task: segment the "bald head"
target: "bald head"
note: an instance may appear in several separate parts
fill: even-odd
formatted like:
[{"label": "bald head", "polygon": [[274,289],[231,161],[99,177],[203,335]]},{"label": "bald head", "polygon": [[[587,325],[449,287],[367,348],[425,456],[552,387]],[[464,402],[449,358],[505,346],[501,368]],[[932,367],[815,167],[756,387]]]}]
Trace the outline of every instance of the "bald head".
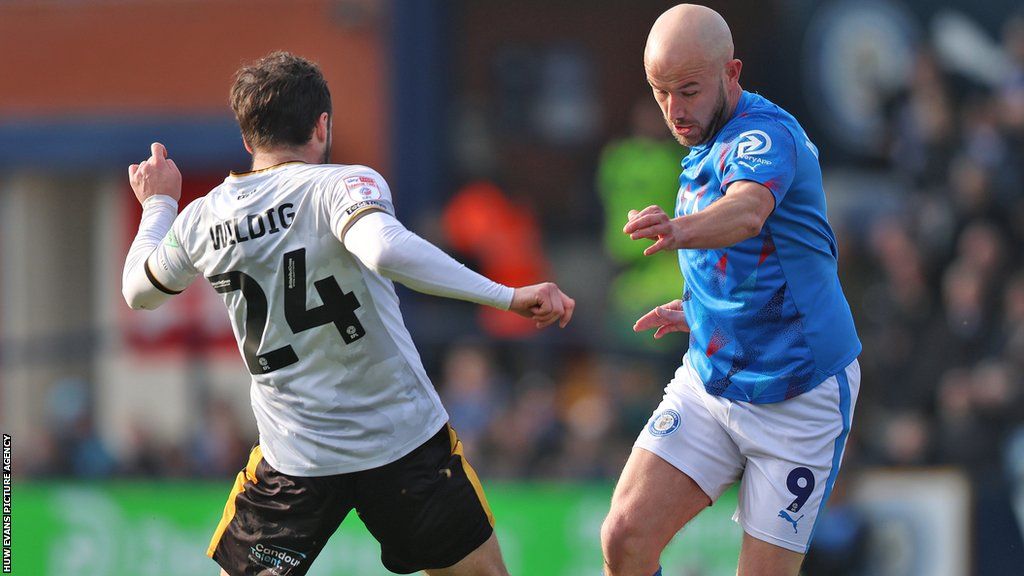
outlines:
[{"label": "bald head", "polygon": [[733,45],[731,33],[724,19],[711,8],[691,4],[680,4],[663,13],[654,24],[649,35],[644,55],[644,65],[647,78],[667,124],[673,135],[681,144],[692,147],[706,142],[715,135],[732,114],[743,90],[738,83],[743,63],[733,57]]},{"label": "bald head", "polygon": [[733,43],[730,29],[720,14],[708,7],[692,4],[680,4],[663,13],[655,22],[648,37],[644,57],[645,66],[654,68],[697,65],[723,65],[733,58]]}]

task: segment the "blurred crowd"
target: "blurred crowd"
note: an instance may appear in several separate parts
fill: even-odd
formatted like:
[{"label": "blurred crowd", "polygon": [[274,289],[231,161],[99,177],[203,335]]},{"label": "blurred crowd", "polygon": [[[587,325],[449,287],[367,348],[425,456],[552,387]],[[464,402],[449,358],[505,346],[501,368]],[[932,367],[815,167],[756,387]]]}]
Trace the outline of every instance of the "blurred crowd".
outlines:
[{"label": "blurred crowd", "polygon": [[846,239],[840,262],[842,276],[864,346],[862,357],[863,381],[850,448],[846,457],[847,483],[863,467],[946,467],[966,474],[972,490],[973,549],[976,574],[1005,573],[1000,561],[1018,562],[1024,505],[1024,17],[1017,15],[1004,23],[1002,51],[1009,68],[995,85],[946,69],[935,51],[925,46],[918,54],[908,87],[898,93],[884,94],[888,134],[883,147],[885,171],[896,179],[899,200],[866,220],[861,234]]},{"label": "blurred crowd", "polygon": [[864,346],[862,359],[864,382],[858,417],[864,462],[900,466],[939,464],[959,466],[978,479],[1004,474],[1021,464],[1006,461],[1008,443],[1024,430],[1024,275],[1024,19],[1018,17],[1005,24],[1004,49],[1012,66],[999,86],[986,86],[942,68],[934,53],[924,48],[918,56],[908,88],[888,96],[888,136],[885,146],[888,166],[903,191],[899,209],[872,219],[859,245],[849,245],[841,260],[842,274]]}]

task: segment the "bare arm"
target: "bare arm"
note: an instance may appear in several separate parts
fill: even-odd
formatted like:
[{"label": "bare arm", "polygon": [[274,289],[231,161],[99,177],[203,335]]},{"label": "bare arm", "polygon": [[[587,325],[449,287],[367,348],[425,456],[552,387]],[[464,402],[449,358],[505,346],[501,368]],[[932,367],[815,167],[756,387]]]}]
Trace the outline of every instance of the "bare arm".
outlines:
[{"label": "bare arm", "polygon": [[696,213],[672,219],[658,206],[651,206],[639,212],[631,211],[624,231],[633,239],[649,238],[657,241],[643,252],[646,256],[662,250],[676,250],[686,248],[708,249],[731,246],[759,234],[764,223],[775,207],[775,198],[767,187],[752,181],[742,180],[731,184],[723,197],[705,209]]}]

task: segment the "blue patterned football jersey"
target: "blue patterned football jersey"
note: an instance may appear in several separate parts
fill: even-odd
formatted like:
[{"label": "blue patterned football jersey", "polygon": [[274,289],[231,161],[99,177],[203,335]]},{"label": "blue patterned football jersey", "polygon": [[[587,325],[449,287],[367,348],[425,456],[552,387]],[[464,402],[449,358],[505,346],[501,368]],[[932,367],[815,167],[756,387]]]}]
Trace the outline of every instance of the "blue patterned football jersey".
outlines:
[{"label": "blue patterned football jersey", "polygon": [[826,205],[817,150],[793,116],[759,95],[744,91],[732,117],[709,142],[693,148],[683,160],[675,216],[696,213],[722,197],[731,183],[745,179],[765,185],[775,197],[775,208],[757,236],[722,249],[683,249],[678,252],[684,283],[683,306],[691,329],[688,356],[709,393],[736,400],[758,403],[776,402],[797,396],[844,369],[862,351],[850,309],[837,276],[837,242],[826,217]]}]

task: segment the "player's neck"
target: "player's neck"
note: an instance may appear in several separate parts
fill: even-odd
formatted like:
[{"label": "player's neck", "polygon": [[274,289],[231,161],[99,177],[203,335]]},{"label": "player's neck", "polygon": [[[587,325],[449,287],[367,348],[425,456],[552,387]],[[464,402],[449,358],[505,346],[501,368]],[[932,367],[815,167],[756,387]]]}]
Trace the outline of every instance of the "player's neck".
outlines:
[{"label": "player's neck", "polygon": [[742,87],[738,83],[734,86],[731,86],[728,90],[727,101],[728,105],[724,117],[726,121],[732,118],[738,105],[743,93]]},{"label": "player's neck", "polygon": [[251,170],[255,171],[290,162],[317,163],[322,159],[318,156],[315,151],[308,149],[311,147],[304,147],[300,148],[286,148],[270,150],[265,151],[261,150],[254,151],[252,166]]}]

